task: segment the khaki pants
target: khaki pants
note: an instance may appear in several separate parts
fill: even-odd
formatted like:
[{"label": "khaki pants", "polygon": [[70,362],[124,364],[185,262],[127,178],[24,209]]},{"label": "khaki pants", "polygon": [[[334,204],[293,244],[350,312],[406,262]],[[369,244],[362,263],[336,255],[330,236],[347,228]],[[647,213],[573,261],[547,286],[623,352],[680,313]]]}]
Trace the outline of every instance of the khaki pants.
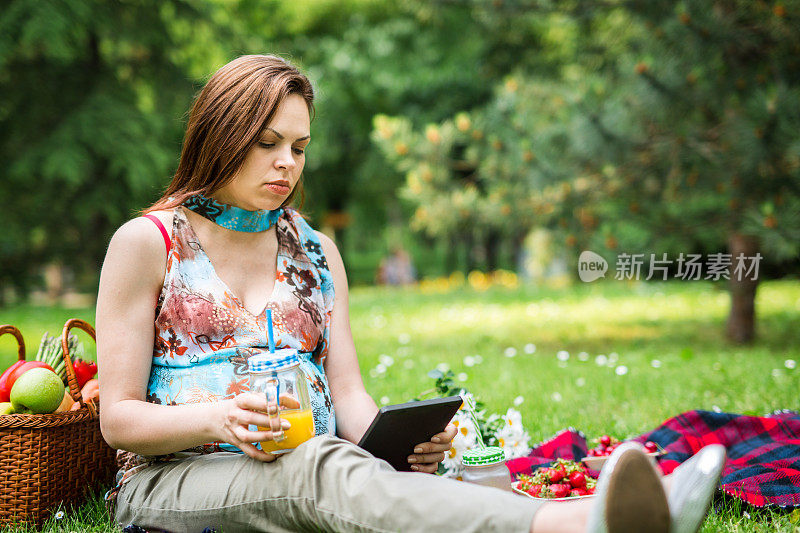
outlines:
[{"label": "khaki pants", "polygon": [[512,493],[421,473],[396,472],[387,462],[375,458],[353,444],[338,438],[326,435],[313,438],[272,463],[264,463],[239,454],[225,452],[195,457],[183,461],[153,465],[132,476],[117,497],[116,522],[123,527],[132,523],[145,528],[158,528],[174,532],[185,531],[200,532],[208,526],[221,532],[252,531],[280,532],[291,531],[438,532],[527,532],[540,503]]}]

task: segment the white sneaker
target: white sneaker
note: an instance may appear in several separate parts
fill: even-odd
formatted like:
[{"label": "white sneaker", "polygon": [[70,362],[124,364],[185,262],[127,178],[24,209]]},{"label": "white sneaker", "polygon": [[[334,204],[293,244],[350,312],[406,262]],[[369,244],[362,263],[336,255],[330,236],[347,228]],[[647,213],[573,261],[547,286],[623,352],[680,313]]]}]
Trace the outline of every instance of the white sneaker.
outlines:
[{"label": "white sneaker", "polygon": [[726,459],[726,448],[719,444],[712,444],[704,447],[688,460],[681,464],[674,470],[668,498],[671,520],[670,533],[694,533],[698,530],[706,515],[712,498],[717,487]]},{"label": "white sneaker", "polygon": [[602,468],[595,491],[595,501],[588,518],[586,531],[590,533],[668,533],[670,525],[670,516],[666,496],[659,477],[639,443],[627,442],[618,446]]}]

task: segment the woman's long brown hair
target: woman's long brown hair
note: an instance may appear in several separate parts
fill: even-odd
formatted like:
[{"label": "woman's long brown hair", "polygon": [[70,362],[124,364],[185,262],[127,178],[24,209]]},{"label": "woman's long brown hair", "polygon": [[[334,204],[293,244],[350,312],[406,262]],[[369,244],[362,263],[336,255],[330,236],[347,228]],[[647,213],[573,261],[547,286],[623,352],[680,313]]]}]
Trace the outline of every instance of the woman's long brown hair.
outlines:
[{"label": "woman's long brown hair", "polygon": [[[282,101],[290,94],[298,94],[304,98],[313,117],[313,89],[308,79],[295,67],[283,59],[273,55],[245,55],[222,66],[209,80],[194,101],[190,113],[178,167],[168,187],[160,199],[142,213],[174,208],[194,194],[210,195],[230,182],[241,167],[249,150],[262,135]],[[281,206],[289,205],[298,194],[303,195],[301,179]]]}]

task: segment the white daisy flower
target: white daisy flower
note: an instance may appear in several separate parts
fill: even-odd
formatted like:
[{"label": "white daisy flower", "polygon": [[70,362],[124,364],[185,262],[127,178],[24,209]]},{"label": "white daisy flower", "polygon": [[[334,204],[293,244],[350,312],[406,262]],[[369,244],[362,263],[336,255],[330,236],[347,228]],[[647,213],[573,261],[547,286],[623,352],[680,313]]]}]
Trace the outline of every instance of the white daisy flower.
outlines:
[{"label": "white daisy flower", "polygon": [[784,366],[788,369],[795,369],[796,367],[796,361],[792,359],[788,359],[784,362]]},{"label": "white daisy flower", "polygon": [[655,359],[651,361],[651,366],[656,369],[661,367],[662,365],[661,361],[657,359]]},{"label": "white daisy flower", "polygon": [[583,351],[578,354],[578,359],[583,362],[588,361],[589,357],[589,355],[587,352]]},{"label": "white daisy flower", "polygon": [[560,361],[566,361],[568,360],[570,356],[568,352],[564,350],[562,350],[557,353],[557,359]]},{"label": "white daisy flower", "polygon": [[605,354],[600,354],[595,357],[595,363],[599,366],[605,366],[608,362],[608,358]]},{"label": "white daisy flower", "polygon": [[536,352],[536,345],[532,343],[529,343],[524,346],[524,350],[526,354],[532,354]]},{"label": "white daisy flower", "polygon": [[621,376],[622,376],[628,373],[628,367],[624,365],[620,365],[616,367],[615,371],[616,375]]},{"label": "white daisy flower", "polygon": [[470,416],[465,410],[459,410],[456,414],[452,421],[457,430],[457,432],[453,440],[451,449],[445,453],[445,457],[443,463],[445,470],[444,477],[448,477],[455,478],[461,475],[463,468],[461,461],[464,452],[477,444],[477,432]]},{"label": "white daisy flower", "polygon": [[509,347],[505,349],[504,354],[506,357],[511,358],[515,357],[517,354],[517,349],[513,347]]},{"label": "white daisy flower", "polygon": [[522,422],[521,413],[513,408],[509,408],[506,414],[502,416],[504,423],[496,434],[499,446],[503,449],[506,455],[506,459],[509,459],[526,456],[530,453],[530,449],[529,445],[530,437],[524,429]]}]

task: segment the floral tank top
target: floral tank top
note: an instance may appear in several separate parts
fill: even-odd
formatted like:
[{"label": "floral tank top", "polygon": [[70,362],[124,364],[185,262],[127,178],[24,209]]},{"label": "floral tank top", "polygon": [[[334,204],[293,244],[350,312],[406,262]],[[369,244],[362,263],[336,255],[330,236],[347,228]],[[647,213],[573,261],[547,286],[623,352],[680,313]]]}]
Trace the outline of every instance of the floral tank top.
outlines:
[{"label": "floral tank top", "polygon": [[[174,211],[171,248],[168,254],[165,278],[157,304],[153,358],[146,396],[146,402],[169,405],[220,401],[249,390],[247,364],[250,348],[268,346],[266,309],[272,309],[275,348],[293,348],[300,352],[302,369],[308,380],[316,434],[335,433],[335,415],[323,365],[327,355],[334,290],[332,278],[318,236],[296,211],[286,207],[276,226],[278,244],[276,279],[268,304],[260,314],[253,316],[217,275],[188,220],[182,207],[176,207]],[[175,460],[191,455],[227,451],[242,452],[228,443],[214,442],[166,456],[146,457],[122,450],[118,451],[118,486],[108,494],[107,499],[141,466],[157,461]]]}]

